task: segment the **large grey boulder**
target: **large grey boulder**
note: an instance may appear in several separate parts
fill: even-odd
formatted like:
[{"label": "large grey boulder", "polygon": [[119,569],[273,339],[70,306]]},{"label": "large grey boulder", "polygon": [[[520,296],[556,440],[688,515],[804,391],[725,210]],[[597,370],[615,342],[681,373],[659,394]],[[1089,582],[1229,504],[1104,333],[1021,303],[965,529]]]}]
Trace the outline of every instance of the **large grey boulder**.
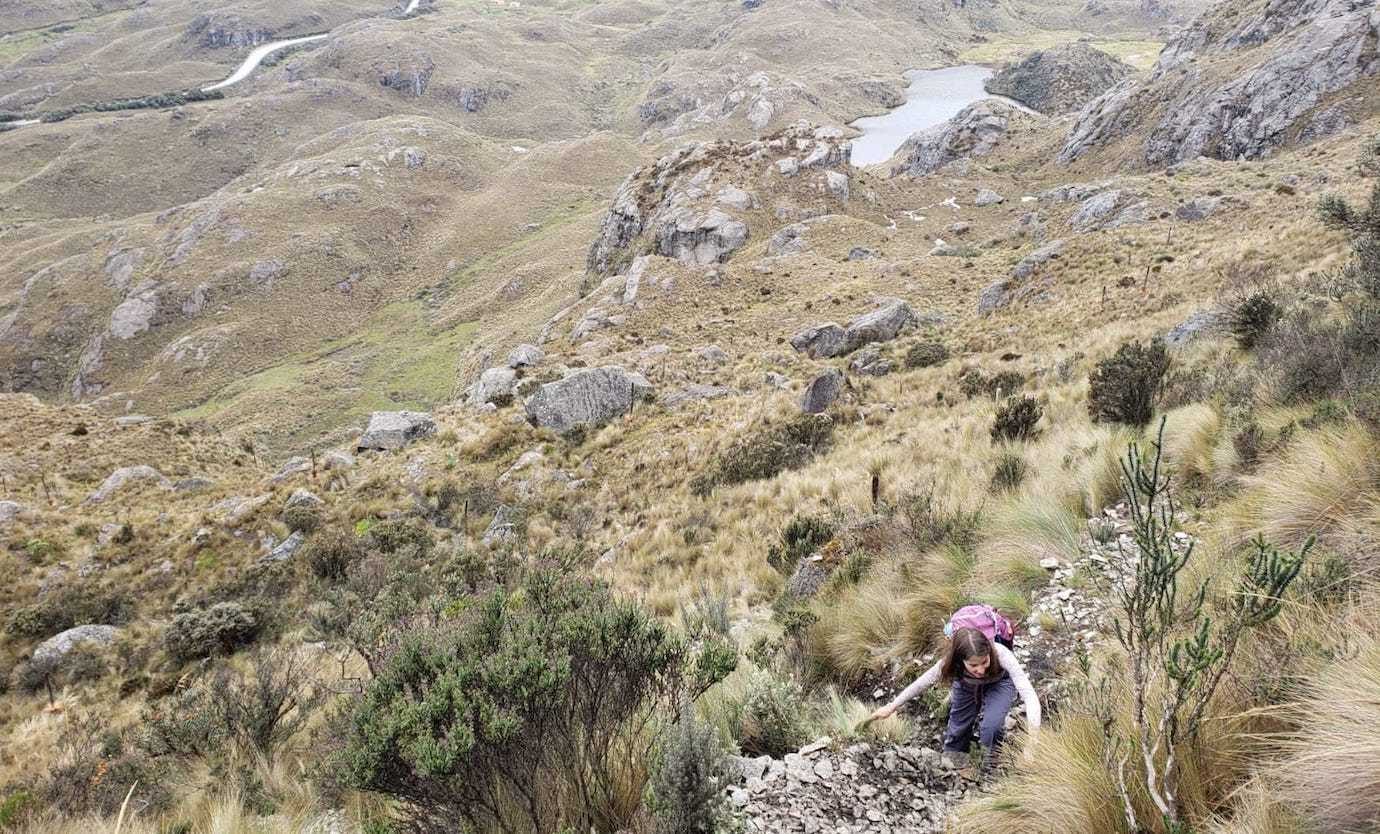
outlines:
[{"label": "large grey boulder", "polygon": [[373,450],[395,450],[436,433],[436,425],[430,414],[421,412],[398,411],[394,412],[374,412],[371,416],[368,426],[356,445],[356,451]]},{"label": "large grey boulder", "polygon": [[270,552],[259,559],[259,564],[268,564],[284,562],[292,558],[305,542],[305,535],[300,531],[294,531],[287,539],[273,548]]},{"label": "large grey boulder", "polygon": [[642,375],[617,366],[607,366],[576,371],[559,381],[543,384],[524,404],[530,423],[563,434],[578,426],[601,426],[630,411],[636,401],[652,396],[653,387]]},{"label": "large grey boulder", "polygon": [[521,344],[510,353],[507,359],[508,367],[514,369],[538,366],[544,360],[545,354],[540,347],[529,344]]},{"label": "large grey boulder", "polygon": [[688,265],[706,266],[724,261],[747,241],[749,232],[746,224],[716,207],[700,213],[688,207],[669,215],[657,230],[656,249],[659,254],[676,259]]},{"label": "large grey boulder", "polygon": [[32,655],[32,663],[47,667],[50,671],[60,664],[74,649],[83,644],[101,646],[108,646],[118,637],[120,629],[111,625],[88,624],[68,629],[48,639],[36,647]]},{"label": "large grey boulder", "polygon": [[791,337],[790,343],[796,351],[804,353],[812,358],[830,358],[842,355],[848,352],[848,339],[845,329],[836,323],[829,322],[803,330]]},{"label": "large grey boulder", "polygon": [[14,501],[5,500],[0,502],[0,526],[6,525],[24,517],[28,512],[26,507]]},{"label": "large grey boulder", "polygon": [[1198,196],[1178,206],[1174,213],[1177,219],[1189,222],[1195,222],[1203,220],[1215,213],[1221,206],[1224,198],[1212,196]]},{"label": "large grey boulder", "polygon": [[808,414],[820,414],[826,411],[843,390],[845,377],[842,372],[837,369],[829,369],[815,377],[808,385],[802,399],[801,406],[802,412]]},{"label": "large grey boulder", "polygon": [[1010,122],[1016,111],[1012,106],[992,99],[985,99],[968,106],[947,122],[917,133],[904,142],[893,158],[896,162],[891,169],[891,176],[904,175],[918,176],[931,173],[958,159],[979,157],[991,152],[1006,134]]},{"label": "large grey boulder", "polygon": [[891,300],[873,311],[855,318],[848,326],[845,333],[850,352],[868,344],[890,341],[919,325],[919,318],[908,304],[899,300]]},{"label": "large grey boulder", "polygon": [[1134,73],[1131,66],[1106,53],[1082,43],[1075,42],[1051,49],[1036,51],[1018,63],[1007,67],[990,77],[983,86],[990,93],[1008,97],[1044,114],[1055,115],[1076,112],[1089,102]]},{"label": "large grey boulder", "polygon": [[476,407],[491,403],[498,405],[505,405],[512,401],[514,387],[517,383],[517,372],[509,367],[496,367],[485,370],[471,388],[468,402],[470,406]]},{"label": "large grey boulder", "polygon": [[148,464],[120,468],[111,473],[93,493],[85,499],[84,503],[91,504],[103,502],[116,492],[133,483],[151,482],[161,489],[173,490],[172,482]]},{"label": "large grey boulder", "polygon": [[1123,191],[1119,189],[1109,189],[1093,195],[1084,200],[1069,221],[1073,228],[1080,231],[1089,231],[1108,220],[1121,202],[1123,197]]},{"label": "large grey boulder", "polygon": [[1066,243],[1061,239],[1052,241],[1038,248],[1023,258],[1013,269],[1012,276],[1016,279],[1024,280],[1043,268],[1047,263],[1061,256]]},{"label": "large grey boulder", "polygon": [[1380,7],[1354,0],[1276,0],[1244,8],[1240,3],[1218,3],[1166,45],[1148,79],[1140,83],[1129,78],[1088,104],[1078,117],[1057,157],[1065,163],[1125,141],[1132,142],[1142,165],[1166,165],[1205,156],[1226,160],[1263,157],[1296,136],[1311,140],[1347,123],[1329,111],[1316,112],[1350,88],[1361,86],[1380,72]]},{"label": "large grey boulder", "polygon": [[979,316],[985,317],[1011,304],[1016,283],[1008,277],[991,282],[980,291],[977,307]]},{"label": "large grey boulder", "polygon": [[1224,312],[1215,308],[1196,312],[1167,332],[1163,338],[1168,347],[1182,347],[1201,338],[1225,334],[1229,329],[1229,316]]}]

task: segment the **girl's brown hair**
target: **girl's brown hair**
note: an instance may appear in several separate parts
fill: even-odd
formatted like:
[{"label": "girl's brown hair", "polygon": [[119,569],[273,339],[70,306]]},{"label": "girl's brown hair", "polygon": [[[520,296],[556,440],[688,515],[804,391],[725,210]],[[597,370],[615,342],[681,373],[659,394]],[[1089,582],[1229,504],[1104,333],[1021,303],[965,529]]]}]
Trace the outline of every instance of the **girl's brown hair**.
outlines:
[{"label": "girl's brown hair", "polygon": [[943,684],[948,685],[966,675],[964,664],[966,660],[977,657],[990,656],[990,662],[983,680],[992,680],[999,677],[1003,671],[994,654],[991,643],[981,631],[971,628],[960,628],[955,631],[946,648],[941,668],[941,680]]}]

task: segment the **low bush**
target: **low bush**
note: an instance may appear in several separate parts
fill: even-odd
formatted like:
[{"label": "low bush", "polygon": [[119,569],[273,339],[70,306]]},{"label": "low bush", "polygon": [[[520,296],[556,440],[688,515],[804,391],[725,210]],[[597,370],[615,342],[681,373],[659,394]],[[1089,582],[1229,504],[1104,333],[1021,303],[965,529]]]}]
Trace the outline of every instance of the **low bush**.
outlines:
[{"label": "low bush", "polygon": [[259,619],[254,612],[235,602],[220,602],[209,607],[176,614],[164,635],[164,644],[170,655],[180,662],[220,654],[229,654],[257,638],[260,626]]},{"label": "low bush", "polygon": [[1035,437],[1038,433],[1036,426],[1043,415],[1043,409],[1034,398],[1027,396],[1009,398],[997,409],[990,432],[991,440],[995,443],[1005,441],[1024,441]]},{"label": "low bush", "polygon": [[1257,290],[1248,296],[1232,309],[1230,315],[1230,328],[1238,344],[1245,350],[1251,350],[1259,343],[1282,316],[1283,311],[1270,292],[1265,290]]},{"label": "low bush", "polygon": [[824,415],[799,414],[777,424],[764,426],[724,450],[710,463],[709,467],[691,480],[690,489],[695,496],[706,497],[718,486],[729,486],[773,477],[782,472],[803,466],[829,444],[834,427],[832,419]]},{"label": "low bush", "polygon": [[337,581],[344,578],[350,566],[363,557],[364,549],[358,537],[347,529],[334,527],[320,531],[310,539],[302,549],[302,560],[317,578],[328,581]]},{"label": "low bush", "polygon": [[805,694],[800,685],[789,679],[779,677],[767,672],[759,672],[751,677],[742,703],[736,709],[732,724],[733,735],[745,755],[768,755],[778,758],[795,751],[809,741],[810,729],[805,718]]},{"label": "low bush", "polygon": [[434,544],[434,540],[424,524],[414,519],[398,519],[381,521],[371,526],[368,531],[368,544],[372,549],[385,554],[393,554],[410,548],[418,557],[425,557],[431,550]]},{"label": "low bush", "polygon": [[1099,362],[1090,376],[1088,407],[1094,421],[1120,423],[1139,427],[1150,423],[1170,363],[1165,344],[1160,338],[1156,338],[1144,345],[1133,341],[1120,346],[1114,355]]},{"label": "low bush", "polygon": [[967,398],[990,397],[995,398],[1012,395],[1023,388],[1026,381],[1024,375],[1016,371],[1001,371],[990,376],[978,368],[967,368],[959,373],[958,382],[960,390]]},{"label": "low bush", "polygon": [[303,502],[286,507],[282,514],[283,523],[292,531],[310,534],[319,528],[322,522],[322,512],[320,507],[310,502]]},{"label": "low bush", "polygon": [[458,821],[477,831],[619,830],[630,826],[646,784],[652,730],[659,716],[713,681],[689,683],[686,672],[692,657],[683,643],[633,603],[615,597],[603,584],[534,570],[516,587],[454,602],[442,627],[409,630],[377,666],[379,671],[349,715],[350,729],[335,757],[335,769],[345,784],[393,798],[397,811],[415,831],[454,831]]},{"label": "low bush", "polygon": [[912,346],[907,352],[905,359],[905,366],[912,369],[916,369],[934,366],[945,362],[950,356],[948,348],[942,343],[935,341],[922,341]]},{"label": "low bush", "polygon": [[809,556],[833,537],[833,525],[826,516],[795,515],[781,531],[778,542],[771,544],[768,549],[767,560],[769,565],[782,575],[789,577],[800,560]]},{"label": "low bush", "polygon": [[923,552],[936,546],[950,544],[962,548],[971,548],[978,541],[982,507],[966,510],[956,502],[948,502],[937,496],[933,485],[903,495],[898,498],[896,507],[901,529],[910,547],[917,552]]},{"label": "low bush", "polygon": [[128,621],[133,611],[132,600],[128,593],[100,587],[88,581],[61,586],[40,596],[37,602],[14,609],[6,622],[4,631],[14,636],[32,638],[51,636],[76,625],[93,623],[119,625]]}]

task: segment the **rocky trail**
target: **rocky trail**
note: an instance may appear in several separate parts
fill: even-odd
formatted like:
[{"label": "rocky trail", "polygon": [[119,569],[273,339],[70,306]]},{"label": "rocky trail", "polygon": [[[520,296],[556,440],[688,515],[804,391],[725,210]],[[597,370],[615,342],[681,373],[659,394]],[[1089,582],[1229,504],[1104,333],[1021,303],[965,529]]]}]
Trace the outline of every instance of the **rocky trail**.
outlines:
[{"label": "rocky trail", "polygon": [[[948,830],[951,815],[960,803],[985,789],[966,779],[940,755],[940,724],[925,720],[907,745],[856,743],[837,749],[832,740],[824,737],[779,760],[766,756],[734,759],[740,776],[726,789],[731,803],[745,819],[747,832],[870,832],[874,834],[927,834]],[[1093,645],[1110,632],[1111,616],[1102,592],[1121,570],[1135,564],[1126,505],[1118,505],[1087,521],[1078,557],[1071,564],[1050,556],[1041,562],[1049,574],[1049,583],[1033,597],[1030,618],[1018,628],[1015,652],[1031,676],[1048,714],[1056,713],[1063,693],[1056,674],[1070,664],[1079,648]],[[928,655],[897,676],[897,690],[936,659]],[[1007,720],[1008,729],[1014,728],[1023,709],[1019,703]],[[882,687],[872,694],[879,703],[895,694]],[[1178,546],[1187,546],[1191,539],[1185,532],[1177,535]],[[920,698],[903,708],[914,713]]]}]

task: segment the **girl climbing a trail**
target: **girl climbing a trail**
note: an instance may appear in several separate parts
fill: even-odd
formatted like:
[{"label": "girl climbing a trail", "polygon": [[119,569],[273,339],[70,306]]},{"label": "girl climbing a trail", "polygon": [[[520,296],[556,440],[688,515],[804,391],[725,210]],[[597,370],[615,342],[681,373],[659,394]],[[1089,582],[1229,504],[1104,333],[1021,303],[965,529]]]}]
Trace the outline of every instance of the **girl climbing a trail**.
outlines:
[{"label": "girl climbing a trail", "polygon": [[[1024,704],[1028,729],[1027,759],[1031,756],[1041,722],[1041,707],[1037,696],[1024,670],[1012,651],[1012,629],[1010,623],[991,607],[966,606],[954,615],[944,629],[950,640],[942,657],[889,703],[877,709],[868,720],[884,719],[891,715],[903,704],[939,681],[950,686],[951,698],[947,728],[943,740],[945,758],[960,767],[966,762],[975,727],[984,752],[982,769],[984,774],[992,765],[1005,734],[1005,718],[1018,694]],[[964,775],[974,775],[970,769]]]}]

